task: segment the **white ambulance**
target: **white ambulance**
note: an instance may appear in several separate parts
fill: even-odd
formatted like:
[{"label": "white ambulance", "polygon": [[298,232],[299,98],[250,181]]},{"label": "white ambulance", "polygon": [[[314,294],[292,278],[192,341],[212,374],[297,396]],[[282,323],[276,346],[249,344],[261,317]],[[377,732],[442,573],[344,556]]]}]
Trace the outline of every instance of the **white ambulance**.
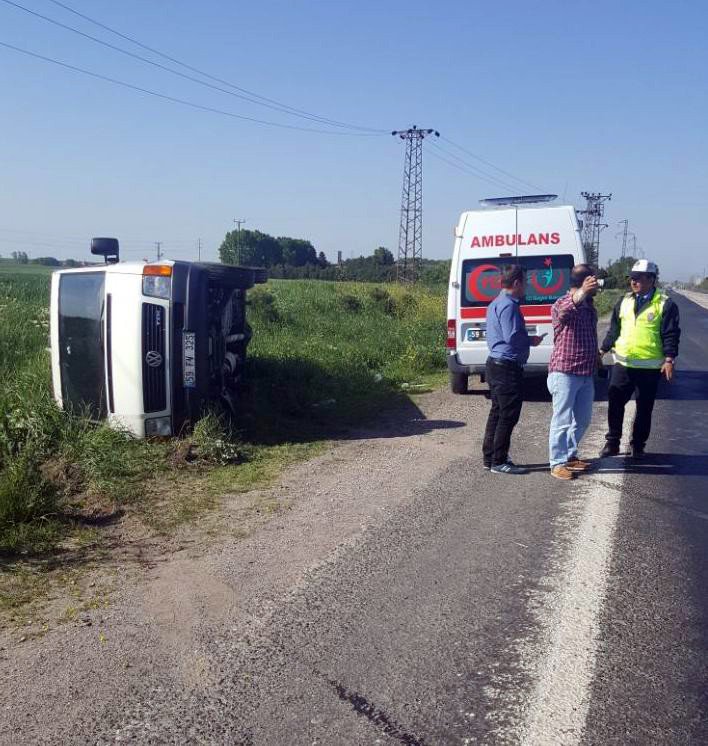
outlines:
[{"label": "white ambulance", "polygon": [[551,305],[568,290],[571,267],[587,260],[580,235],[581,227],[574,206],[551,204],[557,195],[536,195],[482,200],[483,208],[462,213],[455,231],[455,240],[451,266],[447,315],[447,359],[452,392],[466,393],[469,375],[477,375],[483,383],[488,350],[486,342],[486,312],[488,304],[501,292],[500,269],[507,264],[521,264],[526,270],[526,293],[521,308],[530,335],[547,334],[540,346],[531,348],[526,373],[546,373],[553,344]]}]

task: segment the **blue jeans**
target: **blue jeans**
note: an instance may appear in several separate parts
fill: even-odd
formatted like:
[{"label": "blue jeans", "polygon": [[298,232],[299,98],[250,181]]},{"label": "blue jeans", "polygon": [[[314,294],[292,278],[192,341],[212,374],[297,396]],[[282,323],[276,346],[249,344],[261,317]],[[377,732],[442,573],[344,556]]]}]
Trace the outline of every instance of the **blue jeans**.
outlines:
[{"label": "blue jeans", "polygon": [[550,427],[549,444],[550,468],[577,458],[579,444],[591,421],[594,396],[594,381],[592,376],[580,376],[555,371],[548,374],[547,387],[552,396],[553,412]]}]

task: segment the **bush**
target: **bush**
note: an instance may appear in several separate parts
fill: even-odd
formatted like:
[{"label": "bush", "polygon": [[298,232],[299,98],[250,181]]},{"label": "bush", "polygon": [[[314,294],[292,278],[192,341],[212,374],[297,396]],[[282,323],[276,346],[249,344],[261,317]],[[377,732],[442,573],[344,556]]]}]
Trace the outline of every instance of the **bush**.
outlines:
[{"label": "bush", "polygon": [[272,292],[262,287],[252,290],[247,297],[247,304],[256,316],[268,323],[277,323],[281,321],[281,315],[276,305],[276,299]]},{"label": "bush", "polygon": [[224,417],[210,411],[196,423],[192,434],[191,441],[197,452],[198,459],[222,465],[231,464],[243,460],[240,444],[234,439],[233,434]]},{"label": "bush", "polygon": [[345,311],[352,313],[358,313],[362,308],[362,302],[360,298],[354,295],[350,294],[346,294],[341,296],[340,300],[341,304]]},{"label": "bush", "polygon": [[41,453],[30,447],[26,447],[18,455],[6,462],[4,469],[0,473],[0,534],[15,524],[32,521],[53,514],[57,507],[57,491],[43,476],[39,467]]}]

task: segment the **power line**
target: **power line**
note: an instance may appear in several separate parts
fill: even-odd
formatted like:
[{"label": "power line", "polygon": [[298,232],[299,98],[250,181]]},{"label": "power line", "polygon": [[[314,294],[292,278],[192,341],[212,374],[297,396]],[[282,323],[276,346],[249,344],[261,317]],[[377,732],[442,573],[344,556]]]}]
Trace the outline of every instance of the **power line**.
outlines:
[{"label": "power line", "polygon": [[446,153],[451,157],[455,159],[455,163],[435,153],[431,152],[434,156],[472,176],[487,182],[498,188],[500,187],[513,193],[517,191],[518,187],[509,184],[473,166],[435,143],[431,143],[431,147]]},{"label": "power line", "polygon": [[[302,114],[289,111],[287,106],[273,105],[259,101],[251,97],[230,91],[174,69],[129,51],[86,33],[80,30],[27,8],[10,0],[0,0],[2,2],[47,22],[76,34],[96,43],[187,80],[231,96],[293,116],[296,116],[324,124],[329,124],[333,126],[369,131],[371,129],[335,122],[331,120],[327,121],[316,115]],[[384,130],[379,132],[384,135]]]},{"label": "power line", "polygon": [[[283,103],[256,93],[199,69],[143,43],[138,40],[92,18],[57,0],[50,0],[54,4],[75,15],[145,50],[209,79],[238,91],[245,95],[239,97],[257,104],[286,113],[330,125],[382,134],[387,134],[386,130],[351,124],[312,113]],[[2,0],[32,14],[87,37],[95,41],[159,67],[166,70],[204,85],[209,84],[178,72],[153,61],[139,56],[84,33],[78,30],[30,10],[8,0]],[[209,86],[218,90],[235,95],[231,92],[216,87]]]},{"label": "power line", "polygon": [[509,190],[512,194],[516,192],[516,188],[511,187],[498,181],[490,179],[475,171],[470,170],[469,168],[440,155],[432,150],[428,150],[429,155],[457,169],[467,175],[488,183],[497,189]]},{"label": "power line", "polygon": [[545,189],[518,177],[511,173],[497,166],[493,163],[472,152],[466,148],[454,142],[448,138],[441,136],[441,139],[465,153],[473,158],[498,171],[506,176],[511,178],[526,186],[542,192],[546,191]]},{"label": "power line", "polygon": [[470,163],[456,154],[436,143],[431,144],[438,150],[445,153],[456,161],[465,166],[474,172],[493,180],[506,188],[517,190],[519,186],[514,186],[494,175],[489,173]]},{"label": "power line", "polygon": [[144,88],[76,66],[0,41],[1,46],[31,57],[104,81],[165,100],[199,110],[222,115],[241,120],[274,127],[286,129],[320,134],[346,136],[378,136],[374,133],[347,132],[317,129],[269,121],[238,114],[207,106]]},{"label": "power line", "polygon": [[[28,239],[23,237],[11,238],[0,236],[0,243],[9,245],[16,248],[29,247],[50,253],[57,252],[79,252],[87,250],[88,242],[85,236],[78,240],[47,239],[43,240]],[[149,253],[155,246],[155,241],[141,241],[125,240],[121,237],[121,253]],[[194,250],[194,242],[183,239],[182,243],[189,244],[182,246],[172,246],[173,242],[168,243],[173,247],[169,249],[169,254],[182,253],[190,255]]]}]

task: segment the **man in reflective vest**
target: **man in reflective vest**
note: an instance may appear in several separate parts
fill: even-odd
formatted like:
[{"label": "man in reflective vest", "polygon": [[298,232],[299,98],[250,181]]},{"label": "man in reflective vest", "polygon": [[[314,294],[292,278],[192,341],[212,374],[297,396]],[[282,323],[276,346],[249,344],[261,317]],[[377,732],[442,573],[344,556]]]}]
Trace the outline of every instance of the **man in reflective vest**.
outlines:
[{"label": "man in reflective vest", "polygon": [[609,329],[600,349],[602,355],[613,349],[615,362],[608,390],[608,428],[605,445],[600,453],[600,458],[619,454],[625,406],[636,392],[636,411],[630,444],[633,459],[641,459],[650,433],[652,412],[661,374],[669,381],[673,379],[674,361],[678,353],[680,333],[678,308],[665,292],[655,286],[659,269],[652,261],[640,260],[633,265],[630,276],[630,292],[618,301],[613,311]]}]

